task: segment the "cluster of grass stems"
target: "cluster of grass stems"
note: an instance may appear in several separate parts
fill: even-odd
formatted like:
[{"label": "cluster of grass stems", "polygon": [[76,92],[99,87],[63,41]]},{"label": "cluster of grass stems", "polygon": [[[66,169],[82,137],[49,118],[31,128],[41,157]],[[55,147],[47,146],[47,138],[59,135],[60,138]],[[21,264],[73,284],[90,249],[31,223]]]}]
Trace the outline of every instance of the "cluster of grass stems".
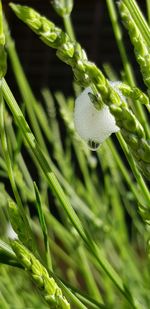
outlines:
[{"label": "cluster of grass stems", "polygon": [[[2,13],[2,6],[0,1],[0,196],[0,309],[42,308],[107,308],[150,308],[150,298],[149,230],[150,214],[150,196],[148,185],[150,178],[150,129],[148,121],[149,112],[150,68],[149,50],[150,46],[150,29],[148,25],[150,18],[150,1],[146,0],[148,21],[144,18],[135,0],[120,0],[119,7],[122,19],[129,33],[142,76],[144,93],[136,86],[136,79],[122,39],[122,28],[118,19],[118,10],[113,0],[106,0],[108,12],[122,61],[123,68],[119,80],[122,80],[121,89],[127,100],[128,106],[118,102],[107,81],[116,79],[116,75],[109,63],[103,66],[104,75],[84,57],[81,47],[77,44],[70,14],[73,7],[73,1],[52,1],[53,7],[63,20],[66,34],[40,17],[32,9],[10,4],[13,10],[46,44],[57,49],[57,56],[72,67],[75,77],[73,96],[66,98],[62,92],[58,91],[52,94],[49,88],[42,89],[42,103],[36,98],[25,75],[7,22]],[[91,84],[100,95],[103,103],[108,105],[113,113],[120,128],[120,132],[106,140],[95,154],[88,147],[79,137],[74,130],[73,118],[74,99],[81,91],[81,87]],[[9,59],[20,94],[21,103],[17,101],[5,78],[7,63],[6,53]],[[18,240],[9,239],[8,229],[10,222]],[[65,138],[61,131],[62,122],[65,128]],[[28,159],[29,165],[24,158],[24,152]],[[57,120],[61,118],[61,125]]]}]

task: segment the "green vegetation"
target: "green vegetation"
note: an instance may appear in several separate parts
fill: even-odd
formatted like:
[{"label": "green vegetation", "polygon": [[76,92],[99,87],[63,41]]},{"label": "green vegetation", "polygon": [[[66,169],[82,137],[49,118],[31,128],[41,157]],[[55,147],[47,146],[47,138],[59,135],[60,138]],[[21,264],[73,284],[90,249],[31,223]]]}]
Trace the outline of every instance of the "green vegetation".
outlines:
[{"label": "green vegetation", "polygon": [[[150,92],[150,29],[135,0],[106,1],[108,12],[122,61],[123,73],[118,83],[111,83],[117,79],[110,64],[104,65],[104,73],[93,63],[89,61],[87,55],[76,39],[70,15],[73,8],[73,0],[53,0],[51,4],[64,23],[65,32],[30,7],[10,3],[11,10],[46,44],[56,50],[57,57],[71,67],[74,76],[73,85],[75,95],[66,98],[62,92],[51,93],[50,89],[41,89],[44,104],[37,100],[24,73],[8,24],[2,13],[2,6],[0,0],[0,178],[0,308],[4,309],[44,308],[66,309],[71,308],[129,308],[148,309],[150,305],[149,261],[150,253],[149,231],[150,217],[150,194],[148,184],[150,180],[150,128],[148,119],[150,110],[149,96]],[[96,148],[96,141],[84,142],[77,133],[74,126],[74,100],[86,87],[91,87],[92,92],[88,94],[96,114],[108,108],[120,130],[112,137],[107,138],[95,152],[91,152],[89,145]],[[122,39],[122,30],[118,17],[118,12],[128,33],[143,80],[143,90],[139,89],[134,72]],[[5,78],[7,67],[7,56],[10,61],[23,104],[18,103]],[[32,172],[23,156],[25,147],[32,165],[37,171],[37,180],[33,179]],[[65,128],[65,134],[63,137],[59,123],[60,115]],[[146,0],[148,20],[150,18],[150,4]],[[8,190],[4,180],[9,181],[12,191]],[[57,210],[57,218],[53,214],[52,208]],[[34,210],[31,217],[30,206]]]}]

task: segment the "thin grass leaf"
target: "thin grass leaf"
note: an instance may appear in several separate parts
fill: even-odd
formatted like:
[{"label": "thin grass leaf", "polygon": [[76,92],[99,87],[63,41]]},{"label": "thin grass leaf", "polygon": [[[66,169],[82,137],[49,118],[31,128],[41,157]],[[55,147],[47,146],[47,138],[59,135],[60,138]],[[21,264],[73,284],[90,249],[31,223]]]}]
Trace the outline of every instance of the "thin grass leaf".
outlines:
[{"label": "thin grass leaf", "polygon": [[47,264],[49,270],[52,270],[52,265],[50,249],[49,244],[48,233],[46,224],[44,214],[42,209],[42,205],[39,191],[37,186],[35,182],[34,181],[34,186],[36,198],[36,203],[35,203],[38,213],[40,223],[43,234],[44,239],[44,243],[46,252],[46,256]]}]

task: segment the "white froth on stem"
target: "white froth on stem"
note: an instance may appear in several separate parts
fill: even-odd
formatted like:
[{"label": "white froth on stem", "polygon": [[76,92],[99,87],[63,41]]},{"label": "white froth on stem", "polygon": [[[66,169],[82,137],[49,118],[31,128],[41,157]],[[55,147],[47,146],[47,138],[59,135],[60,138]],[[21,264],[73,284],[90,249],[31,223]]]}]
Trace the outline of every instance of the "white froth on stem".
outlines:
[{"label": "white froth on stem", "polygon": [[11,239],[18,239],[18,236],[12,227],[13,226],[9,223],[8,222],[6,232],[6,236]]},{"label": "white froth on stem", "polygon": [[[87,87],[77,98],[75,101],[74,118],[74,120],[75,128],[80,137],[84,140],[89,144],[91,144],[91,148],[93,148],[95,142],[95,149],[96,149],[98,145],[103,143],[103,141],[107,139],[111,134],[119,131],[119,127],[116,124],[114,116],[110,113],[109,108],[105,105],[100,109],[102,110],[97,110],[94,106],[94,104],[92,103],[88,94],[93,92],[91,88],[92,87]],[[118,89],[117,91],[118,93],[121,98],[121,93]],[[111,85],[115,87],[116,83],[111,83]]]}]

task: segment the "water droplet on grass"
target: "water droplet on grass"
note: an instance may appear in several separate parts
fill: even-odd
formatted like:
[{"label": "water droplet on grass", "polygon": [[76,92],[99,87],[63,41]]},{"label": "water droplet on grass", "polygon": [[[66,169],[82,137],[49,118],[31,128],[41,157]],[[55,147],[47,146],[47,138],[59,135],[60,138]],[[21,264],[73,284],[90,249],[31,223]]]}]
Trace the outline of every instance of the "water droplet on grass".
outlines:
[{"label": "water droplet on grass", "polygon": [[99,148],[100,144],[100,143],[94,140],[90,140],[92,139],[88,140],[88,143],[87,143],[90,150],[95,151]]}]

